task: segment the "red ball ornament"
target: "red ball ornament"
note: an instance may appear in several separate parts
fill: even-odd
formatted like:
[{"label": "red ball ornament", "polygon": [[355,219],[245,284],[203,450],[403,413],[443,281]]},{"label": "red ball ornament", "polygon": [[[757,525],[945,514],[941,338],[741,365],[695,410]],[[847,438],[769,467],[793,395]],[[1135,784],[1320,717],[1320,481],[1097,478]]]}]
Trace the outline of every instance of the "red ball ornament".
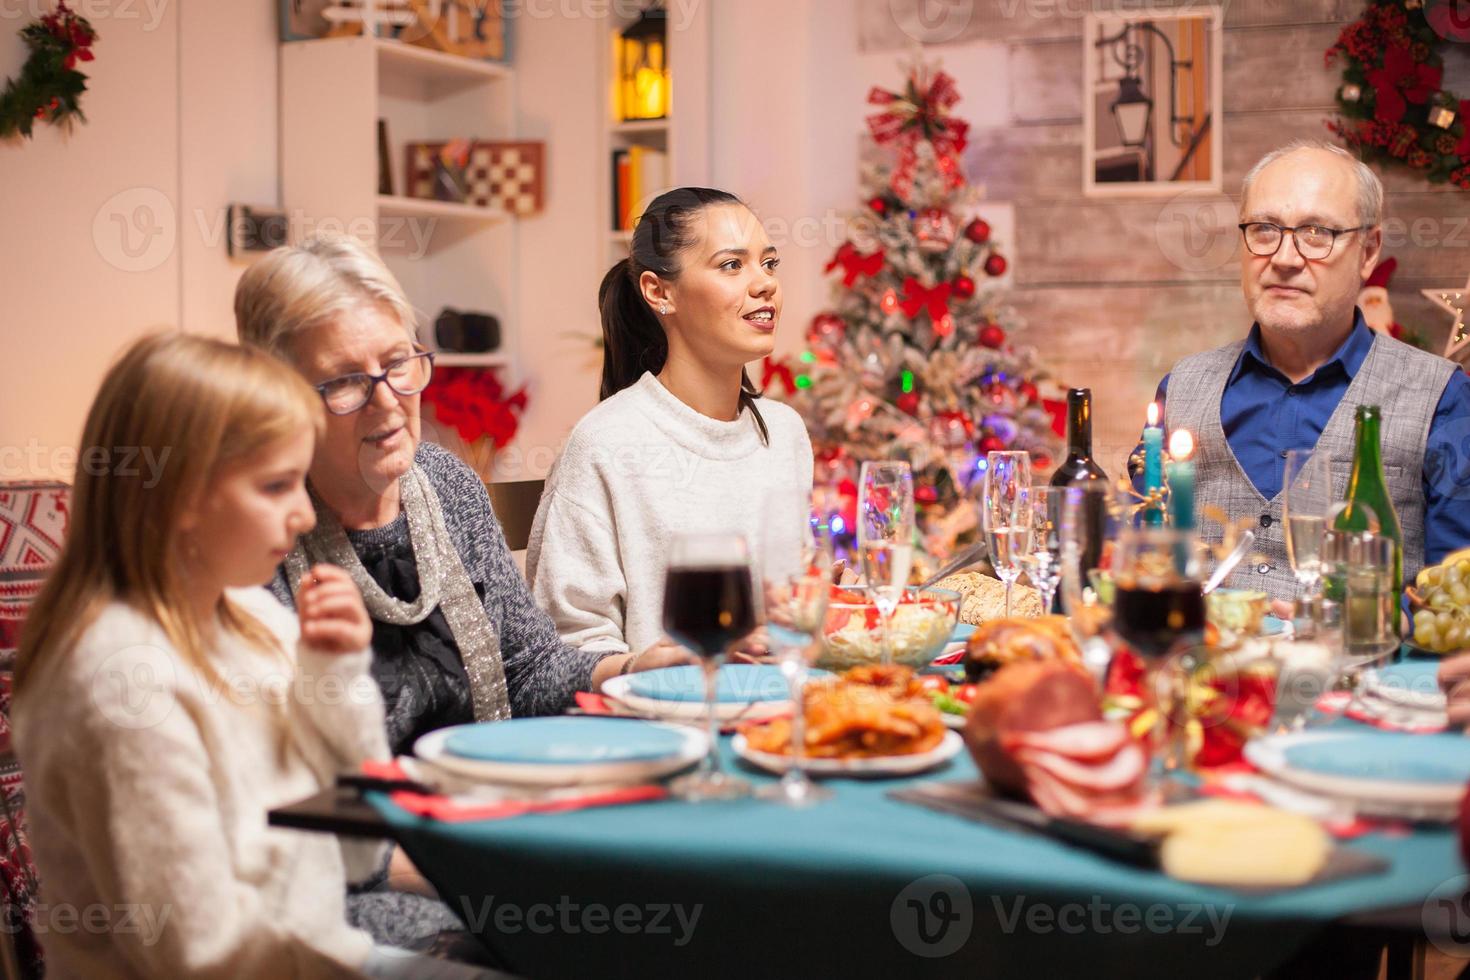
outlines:
[{"label": "red ball ornament", "polygon": [[882,196],[874,196],[868,203],[870,208],[876,213],[881,216],[887,216],[888,208],[888,203]]},{"label": "red ball ornament", "polygon": [[896,404],[899,409],[910,415],[917,415],[920,399],[918,392],[907,392],[899,395],[896,400]]},{"label": "red ball ornament", "polygon": [[997,253],[992,253],[987,259],[984,265],[985,272],[992,277],[998,277],[1004,274],[1008,266],[1006,259],[1001,255]]},{"label": "red ball ornament", "polygon": [[1034,383],[1027,381],[1023,381],[1018,387],[1018,393],[1028,405],[1033,405],[1037,402],[1039,395],[1037,387]]},{"label": "red ball ornament", "polygon": [[807,337],[809,343],[832,342],[840,342],[844,337],[846,330],[846,323],[840,316],[831,312],[824,312],[818,314],[814,317],[808,330]]},{"label": "red ball ornament", "polygon": [[979,452],[986,453],[1004,451],[1007,447],[1006,442],[995,435],[987,435],[979,443]]},{"label": "red ball ornament", "polygon": [[1041,454],[1032,454],[1032,464],[1034,470],[1045,470],[1051,468],[1053,461],[1049,455]]},{"label": "red ball ornament", "polygon": [[938,502],[938,494],[936,489],[933,485],[927,484],[923,484],[915,489],[914,494],[914,498],[918,503],[931,504]]},{"label": "red ball ornament", "polygon": [[960,299],[968,299],[974,296],[976,291],[976,285],[974,280],[970,276],[963,274],[959,274],[952,282],[952,291],[953,295]]},{"label": "red ball ornament", "polygon": [[976,218],[969,223],[965,230],[966,237],[971,241],[977,244],[983,244],[989,240],[992,231],[989,224],[982,219]]},{"label": "red ball ornament", "polygon": [[1004,344],[1006,337],[1005,331],[998,324],[990,323],[981,329],[978,340],[983,346],[994,349],[998,349]]}]

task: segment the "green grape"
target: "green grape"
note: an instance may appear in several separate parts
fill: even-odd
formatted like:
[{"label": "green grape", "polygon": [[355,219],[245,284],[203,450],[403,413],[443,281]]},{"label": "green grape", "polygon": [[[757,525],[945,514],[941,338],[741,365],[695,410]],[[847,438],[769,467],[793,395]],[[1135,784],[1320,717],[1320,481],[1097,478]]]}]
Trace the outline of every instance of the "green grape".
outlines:
[{"label": "green grape", "polygon": [[1458,571],[1463,579],[1470,579],[1470,559],[1461,559],[1452,567]]},{"label": "green grape", "polygon": [[1457,649],[1464,646],[1466,641],[1466,633],[1464,625],[1456,624],[1443,632],[1441,636],[1442,644],[1438,649],[1443,650]]},{"label": "green grape", "polygon": [[1463,582],[1451,587],[1448,591],[1457,606],[1462,607],[1470,603],[1470,588]]},{"label": "green grape", "polygon": [[1446,630],[1455,623],[1455,618],[1452,613],[1445,611],[1441,611],[1436,616],[1436,627],[1441,630]]},{"label": "green grape", "polygon": [[1414,635],[1414,643],[1421,648],[1432,650],[1437,650],[1438,635],[1433,625],[1416,625]]},{"label": "green grape", "polygon": [[1454,602],[1451,596],[1444,592],[1435,592],[1428,600],[1428,604],[1432,609],[1439,610],[1448,610],[1453,606]]},{"label": "green grape", "polygon": [[1432,626],[1436,621],[1436,614],[1430,610],[1422,609],[1414,613],[1414,625],[1416,629],[1426,626]]},{"label": "green grape", "polygon": [[1422,589],[1427,589],[1437,587],[1442,583],[1444,577],[1442,568],[1438,566],[1434,566],[1422,570],[1416,579],[1416,584]]},{"label": "green grape", "polygon": [[1445,571],[1444,581],[1447,586],[1451,584],[1462,582],[1464,578],[1464,571],[1458,562],[1456,565],[1450,566]]}]

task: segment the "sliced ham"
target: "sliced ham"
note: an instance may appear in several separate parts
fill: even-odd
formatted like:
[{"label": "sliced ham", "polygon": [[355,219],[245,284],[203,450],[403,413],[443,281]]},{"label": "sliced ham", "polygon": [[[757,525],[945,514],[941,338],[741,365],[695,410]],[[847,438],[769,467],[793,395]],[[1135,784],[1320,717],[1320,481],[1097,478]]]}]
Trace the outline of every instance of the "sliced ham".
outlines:
[{"label": "sliced ham", "polygon": [[1131,739],[1124,724],[1114,721],[1088,721],[1040,731],[1007,731],[1001,737],[1003,746],[1013,754],[1025,750],[1037,750],[1062,756],[1079,761],[1105,760],[1117,753]]},{"label": "sliced ham", "polygon": [[1137,743],[1129,741],[1121,745],[1111,758],[1079,761],[1058,753],[1035,749],[1020,749],[1013,754],[1026,772],[1034,768],[1044,770],[1066,783],[1084,792],[1101,793],[1121,791],[1138,782],[1143,775],[1147,765],[1147,757]]}]

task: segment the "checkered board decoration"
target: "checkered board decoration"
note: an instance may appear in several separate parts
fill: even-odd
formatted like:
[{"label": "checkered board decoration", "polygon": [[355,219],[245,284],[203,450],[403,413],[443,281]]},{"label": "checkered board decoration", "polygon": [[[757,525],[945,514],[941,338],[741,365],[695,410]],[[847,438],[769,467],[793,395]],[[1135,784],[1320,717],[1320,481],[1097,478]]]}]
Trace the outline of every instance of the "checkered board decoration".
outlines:
[{"label": "checkered board decoration", "polygon": [[[465,203],[487,207],[497,207],[514,216],[523,217],[538,213],[543,207],[544,183],[544,142],[477,142],[472,145],[467,171],[468,198]],[[434,160],[445,143],[409,143],[406,147],[407,197],[434,199]]]}]

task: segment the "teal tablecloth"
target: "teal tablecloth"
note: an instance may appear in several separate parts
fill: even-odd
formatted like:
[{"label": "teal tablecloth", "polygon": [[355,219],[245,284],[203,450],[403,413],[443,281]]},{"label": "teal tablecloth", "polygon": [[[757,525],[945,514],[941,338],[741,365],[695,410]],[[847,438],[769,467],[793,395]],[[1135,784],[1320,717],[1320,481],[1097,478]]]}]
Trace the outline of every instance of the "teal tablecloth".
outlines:
[{"label": "teal tablecloth", "polygon": [[[371,797],[412,859],[509,970],[539,977],[726,977],[1016,976],[1251,977],[1285,962],[1336,918],[1372,910],[1421,905],[1435,887],[1463,872],[1450,830],[1426,830],[1403,836],[1369,835],[1350,845],[1390,858],[1393,868],[1384,874],[1263,897],[1179,883],[1156,873],[1134,870],[1045,839],[995,829],[885,798],[901,781],[830,781],[837,798],[808,810],[791,810],[754,800],[696,805],[673,801],[479,823],[446,824],[410,816],[380,796]],[[977,773],[964,757],[919,779],[972,779]]]}]

